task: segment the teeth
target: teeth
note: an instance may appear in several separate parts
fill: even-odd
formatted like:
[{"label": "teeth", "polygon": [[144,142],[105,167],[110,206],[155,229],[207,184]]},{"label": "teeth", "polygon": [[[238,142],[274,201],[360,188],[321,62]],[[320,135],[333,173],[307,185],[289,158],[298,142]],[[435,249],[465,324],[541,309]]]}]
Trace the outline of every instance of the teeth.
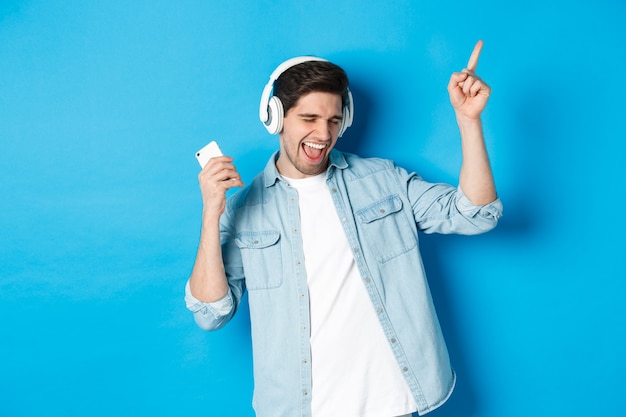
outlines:
[{"label": "teeth", "polygon": [[304,144],[307,146],[320,150],[325,148],[327,146],[324,144],[318,144],[305,142]]}]

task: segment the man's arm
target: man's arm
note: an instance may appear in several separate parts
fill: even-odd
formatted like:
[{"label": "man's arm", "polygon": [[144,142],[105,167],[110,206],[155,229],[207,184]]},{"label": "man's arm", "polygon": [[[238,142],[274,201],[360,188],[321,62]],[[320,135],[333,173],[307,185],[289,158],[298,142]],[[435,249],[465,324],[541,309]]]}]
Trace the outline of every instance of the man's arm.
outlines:
[{"label": "man's arm", "polygon": [[223,156],[211,159],[198,176],[203,200],[202,225],[199,246],[194,266],[189,281],[191,293],[198,300],[204,302],[214,302],[223,298],[228,292],[228,285],[225,273],[221,247],[219,220],[226,207],[226,193],[229,188],[243,186],[240,176],[232,163],[233,159],[229,157]]},{"label": "man's arm", "polygon": [[480,116],[486,105],[491,91],[490,87],[475,74],[479,56],[483,45],[483,41],[478,41],[469,60],[467,68],[459,72],[452,74],[448,87],[451,102],[456,114],[456,118],[460,131],[462,143],[462,164],[459,181],[460,187],[474,205],[483,205],[493,202],[497,197],[494,181],[485,144]]}]

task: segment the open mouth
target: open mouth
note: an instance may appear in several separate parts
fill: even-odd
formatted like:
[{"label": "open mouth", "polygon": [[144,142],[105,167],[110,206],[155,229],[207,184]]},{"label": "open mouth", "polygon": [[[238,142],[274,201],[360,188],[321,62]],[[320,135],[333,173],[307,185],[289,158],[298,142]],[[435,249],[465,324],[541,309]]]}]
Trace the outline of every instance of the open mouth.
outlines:
[{"label": "open mouth", "polygon": [[307,159],[312,163],[319,163],[323,159],[324,155],[324,151],[328,146],[328,144],[324,144],[311,142],[304,142],[302,146],[303,151]]}]

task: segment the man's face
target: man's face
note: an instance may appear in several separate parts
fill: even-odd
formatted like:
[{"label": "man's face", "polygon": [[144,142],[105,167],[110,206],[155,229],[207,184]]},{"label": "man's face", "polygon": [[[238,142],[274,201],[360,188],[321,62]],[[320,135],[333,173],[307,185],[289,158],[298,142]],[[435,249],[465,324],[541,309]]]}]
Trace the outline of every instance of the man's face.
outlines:
[{"label": "man's face", "polygon": [[337,94],[321,92],[311,92],[301,97],[296,104],[287,113],[284,118],[283,129],[280,135],[280,155],[276,163],[278,171],[283,175],[289,178],[299,179],[317,175],[325,171],[328,165],[330,152],[336,143],[342,118],[342,103],[341,96]]}]

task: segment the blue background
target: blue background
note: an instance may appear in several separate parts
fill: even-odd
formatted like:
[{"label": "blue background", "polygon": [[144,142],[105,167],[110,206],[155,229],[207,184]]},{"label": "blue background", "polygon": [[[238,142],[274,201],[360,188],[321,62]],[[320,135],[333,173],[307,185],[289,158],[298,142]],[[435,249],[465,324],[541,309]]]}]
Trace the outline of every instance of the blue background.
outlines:
[{"label": "blue background", "polygon": [[496,231],[476,237],[424,236],[422,247],[437,307],[459,380],[451,400],[432,416],[624,416],[626,285],[622,238],[626,229],[623,210],[626,95],[624,89],[626,4],[622,1],[403,1],[387,2],[327,1],[82,1],[2,0],[0,12],[0,417],[147,415],[253,416],[249,324],[245,307],[225,330],[208,334],[196,327],[183,302],[183,287],[193,263],[199,232],[201,204],[194,151],[216,138],[224,152],[234,157],[245,182],[261,169],[278,142],[258,122],[258,99],[270,73],[280,62],[295,55],[315,54],[337,62],[350,74],[356,109],[355,122],[337,147],[364,155],[387,157],[433,181],[456,182],[461,158],[458,133],[445,89],[451,72],[463,69],[477,39],[486,40],[478,71],[494,90],[484,117],[486,138],[505,215]]}]

